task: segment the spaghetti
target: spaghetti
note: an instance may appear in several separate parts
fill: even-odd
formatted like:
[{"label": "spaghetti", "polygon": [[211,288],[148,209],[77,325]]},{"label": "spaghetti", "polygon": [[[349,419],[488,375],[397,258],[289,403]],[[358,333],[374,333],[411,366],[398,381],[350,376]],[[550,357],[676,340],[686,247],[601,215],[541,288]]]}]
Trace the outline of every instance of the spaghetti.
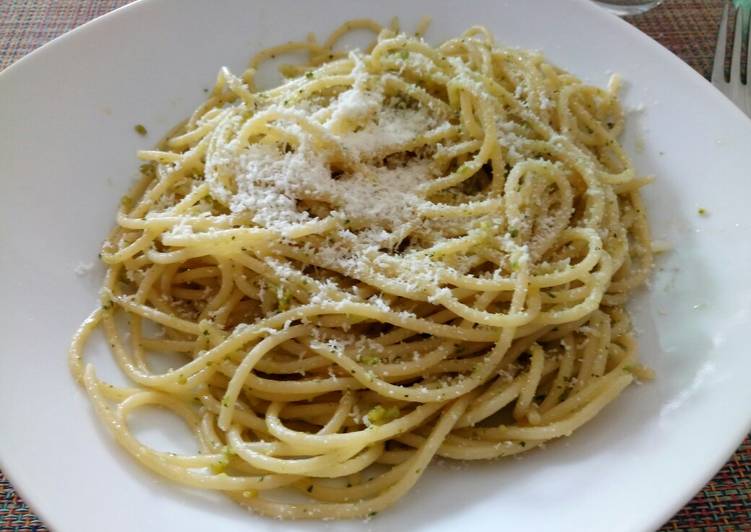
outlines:
[{"label": "spaghetti", "polygon": [[[155,150],[141,151],[142,177],[121,203],[116,226],[100,253],[107,270],[99,308],[81,325],[70,350],[70,367],[118,443],[150,470],[184,485],[220,491],[258,513],[283,519],[367,517],[394,504],[413,487],[435,455],[458,460],[490,459],[524,452],[571,433],[596,415],[638,377],[648,378],[650,371],[639,365],[625,302],[649,273],[652,262],[649,233],[639,190],[649,179],[638,177],[616,139],[624,126],[614,78],[607,89],[589,86],[546,62],[539,53],[499,47],[486,29],[477,26],[437,47],[366,19],[346,23],[322,44],[313,38],[260,52],[240,78],[223,68],[209,98]],[[161,452],[141,444],[127,427],[130,413],[151,404],[178,414],[195,433],[199,451],[192,456]],[[83,359],[84,346],[95,329],[104,331],[116,362],[134,385],[122,388],[105,383]],[[307,52],[309,65],[282,67],[287,80],[268,91],[255,88],[254,73],[263,62],[286,52]],[[378,37],[366,52],[339,53],[334,47],[343,34],[356,29],[371,29]],[[179,352],[184,365],[163,373],[154,371],[151,356]]]}]

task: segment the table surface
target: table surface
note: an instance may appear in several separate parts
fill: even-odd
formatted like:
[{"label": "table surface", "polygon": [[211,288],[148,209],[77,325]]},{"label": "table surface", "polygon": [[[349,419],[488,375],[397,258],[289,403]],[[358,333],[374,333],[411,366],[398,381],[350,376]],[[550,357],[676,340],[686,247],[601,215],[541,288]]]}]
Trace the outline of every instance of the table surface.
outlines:
[{"label": "table surface", "polygon": [[[0,70],[52,39],[96,17],[128,3],[131,0],[0,0]],[[706,485],[702,491],[661,529],[665,531],[751,531],[751,437],[750,435],[718,474]],[[630,22],[672,51],[704,76],[710,74],[717,29],[723,4],[723,0],[667,0],[664,4],[646,14],[630,18]],[[48,530],[17,495],[0,471],[0,531],[32,531],[39,532]]]}]

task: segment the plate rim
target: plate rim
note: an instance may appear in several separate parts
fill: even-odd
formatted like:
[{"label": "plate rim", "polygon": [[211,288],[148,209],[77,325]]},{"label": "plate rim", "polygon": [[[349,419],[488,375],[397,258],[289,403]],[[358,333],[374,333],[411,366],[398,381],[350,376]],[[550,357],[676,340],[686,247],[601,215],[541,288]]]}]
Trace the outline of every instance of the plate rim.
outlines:
[{"label": "plate rim", "polygon": [[[576,3],[589,12],[602,23],[620,25],[621,31],[629,33],[630,38],[648,43],[654,53],[659,53],[664,61],[668,61],[683,71],[704,94],[714,99],[716,105],[720,105],[745,121],[751,126],[751,118],[746,115],[704,77],[662,44],[621,18],[609,13],[589,0],[566,0],[572,3]],[[92,27],[113,23],[121,17],[149,6],[162,3],[164,0],[135,0],[96,17],[52,39],[19,59],[0,72],[0,89],[15,76],[34,63],[62,42],[83,37]],[[730,442],[723,453],[717,453],[713,460],[706,461],[702,467],[703,473],[697,476],[697,481],[689,487],[685,484],[676,490],[682,495],[673,497],[674,505],[663,504],[663,512],[651,512],[656,516],[653,521],[643,523],[657,529],[667,522],[703,489],[710,480],[716,475],[732,456],[751,431],[751,412],[749,412],[745,425],[739,424],[734,438],[725,437],[725,441]],[[48,517],[43,503],[34,496],[29,497],[21,475],[16,474],[14,466],[4,461],[0,454],[0,469],[18,496],[27,506],[32,514],[39,518],[44,525],[54,528],[55,524]]]}]

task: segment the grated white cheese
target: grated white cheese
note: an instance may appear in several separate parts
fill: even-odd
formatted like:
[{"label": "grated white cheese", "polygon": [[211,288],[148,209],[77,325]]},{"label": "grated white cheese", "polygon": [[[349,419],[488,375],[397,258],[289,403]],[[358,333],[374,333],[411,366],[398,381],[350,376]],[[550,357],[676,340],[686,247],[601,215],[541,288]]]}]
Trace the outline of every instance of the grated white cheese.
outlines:
[{"label": "grated white cheese", "polygon": [[[299,140],[291,150],[286,152],[276,143],[253,143],[238,152],[234,141],[212,153],[212,161],[218,177],[224,170],[235,178],[236,190],[227,200],[232,213],[250,212],[255,224],[284,233],[291,226],[311,221],[319,215],[301,208],[300,202],[315,203],[322,216],[337,212],[345,222],[349,219],[358,220],[360,232],[339,235],[350,242],[345,246],[350,252],[365,245],[383,246],[392,236],[391,232],[416,217],[423,198],[419,195],[420,185],[435,178],[432,159],[411,157],[405,164],[386,166],[383,161],[383,154],[446,123],[433,116],[428,109],[400,109],[384,104],[383,81],[368,74],[358,59],[354,85],[332,101],[328,120],[322,125],[331,132],[330,140],[340,146],[340,151],[323,149],[301,128],[284,120],[279,121]],[[345,172],[334,175],[333,166],[341,166],[340,153],[347,153],[354,159]],[[269,108],[266,112],[301,114],[299,110]]]},{"label": "grated white cheese", "polygon": [[335,132],[340,131],[342,127],[346,127],[346,123],[355,123],[372,118],[382,106],[384,96],[381,91],[372,91],[364,89],[357,84],[350,89],[340,94],[334,106],[334,110],[330,118],[325,125],[329,129]]},{"label": "grated white cheese", "polygon": [[238,158],[234,169],[238,191],[230,199],[230,208],[232,212],[250,211],[254,213],[253,220],[256,224],[272,229],[283,230],[293,224],[303,223],[311,219],[308,213],[297,211],[297,200],[301,198],[322,199],[331,194],[331,173],[325,162],[303,143],[300,150],[284,154],[276,147],[268,144],[252,144]]},{"label": "grated white cheese", "polygon": [[396,109],[388,107],[380,112],[376,119],[370,122],[362,129],[352,132],[341,138],[342,145],[362,157],[369,153],[376,153],[398,145],[406,143],[418,136],[426,133],[436,125],[435,121],[423,107],[417,110],[407,109]]},{"label": "grated white cheese", "polygon": [[74,269],[74,273],[78,276],[86,276],[92,271],[94,267],[94,263],[90,262],[79,262]]}]

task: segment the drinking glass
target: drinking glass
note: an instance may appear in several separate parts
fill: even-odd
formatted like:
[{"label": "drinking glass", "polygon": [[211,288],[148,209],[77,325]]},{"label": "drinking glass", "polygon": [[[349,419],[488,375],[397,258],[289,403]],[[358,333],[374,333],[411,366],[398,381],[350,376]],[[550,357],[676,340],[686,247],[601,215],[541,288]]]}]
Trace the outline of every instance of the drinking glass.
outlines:
[{"label": "drinking glass", "polygon": [[664,0],[594,0],[596,4],[602,6],[620,16],[636,15],[647,11],[660,4]]}]

